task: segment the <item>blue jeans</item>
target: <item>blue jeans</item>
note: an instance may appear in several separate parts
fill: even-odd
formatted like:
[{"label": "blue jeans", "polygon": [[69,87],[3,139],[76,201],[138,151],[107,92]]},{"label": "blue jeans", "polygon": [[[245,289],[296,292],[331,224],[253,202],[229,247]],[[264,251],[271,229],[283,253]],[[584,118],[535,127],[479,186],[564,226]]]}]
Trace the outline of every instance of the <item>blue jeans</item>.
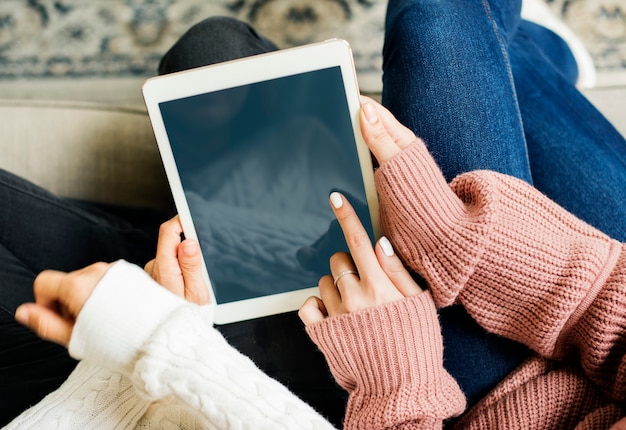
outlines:
[{"label": "blue jeans", "polygon": [[[574,214],[618,240],[626,241],[626,141],[615,129],[575,88],[576,66],[570,51],[561,39],[545,28],[520,19],[520,1],[486,1],[389,0],[384,48],[383,102],[399,120],[424,139],[429,149],[449,180],[461,173],[478,169],[496,170],[527,181]],[[522,346],[485,332],[472,321],[461,307],[441,309],[445,366],[460,384],[471,406],[529,354]]]},{"label": "blue jeans", "polygon": [[406,125],[423,138],[448,179],[469,170],[488,169],[512,175],[527,181],[574,214],[618,240],[626,241],[626,224],[622,221],[626,212],[626,146],[623,136],[575,89],[576,66],[565,44],[550,31],[519,18],[520,1],[472,1],[391,0],[388,7],[384,52],[383,103]]}]

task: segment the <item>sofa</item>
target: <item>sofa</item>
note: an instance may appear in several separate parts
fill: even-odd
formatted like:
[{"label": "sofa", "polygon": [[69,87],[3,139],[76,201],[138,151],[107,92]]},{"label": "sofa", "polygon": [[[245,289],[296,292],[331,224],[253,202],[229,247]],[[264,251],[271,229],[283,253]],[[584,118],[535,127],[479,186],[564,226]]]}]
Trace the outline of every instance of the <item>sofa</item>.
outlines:
[{"label": "sofa", "polygon": [[[111,93],[111,88],[96,79],[89,82],[56,81],[56,87],[47,83],[49,94],[30,86],[33,94],[21,90],[12,96],[8,90],[0,102],[0,167],[15,173],[62,196],[108,204],[163,208],[169,203],[168,187],[149,120],[141,98],[140,89],[142,81],[135,79],[115,83],[117,94]],[[598,106],[626,137],[626,86],[620,87],[606,87],[584,90],[589,99]],[[77,94],[85,96],[73,100],[68,96],[63,99],[60,94]]]},{"label": "sofa", "polygon": [[132,107],[75,101],[57,100],[14,100],[2,99],[0,103],[0,167],[28,179],[60,196],[106,204],[146,207],[166,208],[169,190],[148,117],[144,109]]}]

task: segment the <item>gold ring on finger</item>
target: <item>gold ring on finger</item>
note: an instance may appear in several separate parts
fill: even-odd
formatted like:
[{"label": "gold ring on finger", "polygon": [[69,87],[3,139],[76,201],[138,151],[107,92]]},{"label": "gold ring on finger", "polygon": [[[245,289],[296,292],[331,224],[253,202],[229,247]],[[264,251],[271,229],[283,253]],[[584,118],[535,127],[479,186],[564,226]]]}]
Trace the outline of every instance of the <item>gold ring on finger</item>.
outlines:
[{"label": "gold ring on finger", "polygon": [[334,280],[334,286],[337,287],[337,285],[340,279],[344,276],[351,274],[355,275],[358,277],[359,276],[357,271],[351,270],[344,270],[337,275]]}]

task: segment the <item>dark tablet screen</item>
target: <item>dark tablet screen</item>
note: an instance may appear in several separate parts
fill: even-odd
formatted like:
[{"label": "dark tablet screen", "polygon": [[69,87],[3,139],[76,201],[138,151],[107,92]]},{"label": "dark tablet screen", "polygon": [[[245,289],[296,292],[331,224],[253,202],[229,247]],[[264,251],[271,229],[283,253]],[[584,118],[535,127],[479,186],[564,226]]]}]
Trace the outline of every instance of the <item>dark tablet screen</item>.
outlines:
[{"label": "dark tablet screen", "polygon": [[160,103],[161,113],[218,304],[316,286],[320,277],[329,272],[328,259],[334,252],[348,249],[328,203],[328,195],[335,190],[342,191],[356,208],[372,239],[373,234],[352,126],[339,66]]}]

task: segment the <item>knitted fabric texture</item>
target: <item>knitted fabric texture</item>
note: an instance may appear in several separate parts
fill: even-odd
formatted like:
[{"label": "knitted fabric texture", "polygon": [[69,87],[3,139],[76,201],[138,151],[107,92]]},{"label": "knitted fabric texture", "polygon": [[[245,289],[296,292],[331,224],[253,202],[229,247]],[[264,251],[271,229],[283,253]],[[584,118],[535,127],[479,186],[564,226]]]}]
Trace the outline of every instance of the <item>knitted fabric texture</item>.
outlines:
[{"label": "knitted fabric texture", "polygon": [[440,424],[441,418],[459,414],[465,408],[465,399],[456,383],[443,367],[443,346],[438,319],[430,293],[426,292],[413,297],[355,313],[336,316],[307,327],[307,332],[324,353],[333,374],[338,383],[350,393],[344,424],[345,429],[378,429],[399,427],[408,428],[416,427],[429,428]]},{"label": "knitted fabric texture", "polygon": [[[459,176],[448,188],[442,176],[423,167],[434,164],[424,147],[416,145],[380,168],[376,176],[381,198],[381,216],[382,228],[406,263],[428,281],[437,305],[445,306],[458,299],[479,323],[493,332],[527,344],[543,355],[552,355],[564,326],[571,327],[594,299],[614,266],[621,251],[621,245],[578,219],[522,181],[492,172],[474,172]],[[541,312],[531,305],[540,302],[542,306]]]},{"label": "knitted fabric texture", "polygon": [[537,362],[527,362],[460,421],[462,428],[572,428],[577,423],[583,428],[605,428],[609,426],[592,427],[599,423],[614,423],[624,412],[620,406],[626,402],[626,312],[626,246],[610,238],[570,214],[533,188],[520,180],[493,172],[477,171],[461,175],[448,186],[424,146],[413,146],[384,165],[375,174],[380,195],[382,228],[404,262],[427,280],[436,303],[441,306],[459,301],[485,329],[528,345],[544,358],[564,360],[558,367],[537,369]]},{"label": "knitted fabric texture", "polygon": [[[175,296],[156,283],[140,268],[124,262],[117,262],[106,274],[84,306],[72,335],[71,348],[83,360],[62,386],[9,424],[9,429],[39,428],[52,429],[227,429],[332,429],[332,425],[282,385],[265,374],[247,357],[232,348],[212,325],[212,314],[208,308],[194,305]],[[142,312],[147,303],[151,312]],[[133,334],[124,334],[124,330],[133,330]]]},{"label": "knitted fabric texture", "polygon": [[501,428],[538,430],[551,429],[607,429],[623,415],[623,411],[616,405],[607,403],[605,398],[598,389],[584,374],[580,369],[538,357],[532,357],[509,376],[484,399],[455,424],[455,429],[472,430]]}]

